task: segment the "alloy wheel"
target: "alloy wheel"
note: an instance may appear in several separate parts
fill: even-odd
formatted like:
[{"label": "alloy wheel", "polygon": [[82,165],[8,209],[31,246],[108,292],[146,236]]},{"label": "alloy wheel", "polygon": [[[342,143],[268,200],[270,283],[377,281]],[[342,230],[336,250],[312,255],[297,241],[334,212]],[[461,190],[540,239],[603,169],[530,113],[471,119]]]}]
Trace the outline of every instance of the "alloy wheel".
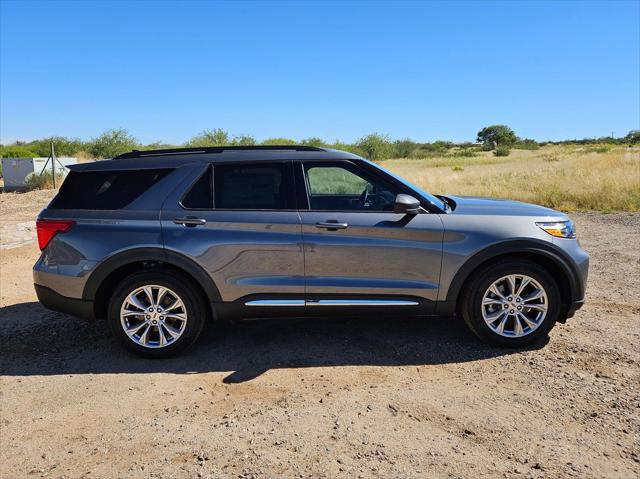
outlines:
[{"label": "alloy wheel", "polygon": [[549,307],[546,291],[539,282],[529,276],[520,274],[511,274],[502,277],[495,281],[485,292],[482,302],[482,316],[488,327],[496,334],[507,337],[522,337],[532,333],[542,324],[546,316]]},{"label": "alloy wheel", "polygon": [[163,348],[175,343],[184,333],[188,318],[186,309],[183,300],[173,291],[167,287],[156,285],[145,285],[135,289],[126,297],[121,306],[120,313],[120,322],[124,331],[131,340],[141,346],[148,348]]}]

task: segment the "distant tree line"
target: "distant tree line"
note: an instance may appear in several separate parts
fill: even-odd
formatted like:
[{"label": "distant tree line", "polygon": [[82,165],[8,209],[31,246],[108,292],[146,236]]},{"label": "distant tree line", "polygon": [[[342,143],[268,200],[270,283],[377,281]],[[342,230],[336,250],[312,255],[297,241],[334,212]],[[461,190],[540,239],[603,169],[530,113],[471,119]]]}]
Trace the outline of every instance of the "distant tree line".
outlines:
[{"label": "distant tree line", "polygon": [[54,144],[56,156],[74,156],[89,159],[110,158],[134,149],[145,150],[179,147],[188,147],[262,145],[282,145],[297,144],[333,148],[352,152],[375,161],[391,158],[413,158],[418,159],[439,156],[476,156],[479,150],[492,151],[498,156],[507,156],[511,148],[522,149],[536,149],[546,144],[610,144],[631,145],[640,144],[640,130],[635,130],[620,138],[606,137],[554,142],[540,142],[525,138],[519,138],[511,128],[505,125],[493,125],[484,128],[479,131],[475,142],[454,143],[449,141],[417,142],[407,138],[395,140],[384,134],[374,133],[365,136],[352,143],[344,143],[339,141],[329,142],[317,137],[306,138],[299,141],[288,138],[270,138],[259,142],[251,135],[232,135],[224,129],[205,130],[193,137],[184,144],[176,145],[157,142],[146,144],[141,143],[125,129],[111,129],[88,141],[72,138],[57,136],[25,142],[19,141],[6,145],[0,145],[0,157],[47,157],[50,153],[50,143]]}]

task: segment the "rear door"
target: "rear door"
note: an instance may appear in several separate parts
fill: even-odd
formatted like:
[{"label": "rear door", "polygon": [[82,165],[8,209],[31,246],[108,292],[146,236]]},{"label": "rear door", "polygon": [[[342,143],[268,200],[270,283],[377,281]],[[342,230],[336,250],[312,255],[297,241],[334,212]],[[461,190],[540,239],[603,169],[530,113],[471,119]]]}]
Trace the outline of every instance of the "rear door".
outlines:
[{"label": "rear door", "polygon": [[185,255],[206,270],[219,290],[222,301],[237,301],[243,305],[281,298],[304,305],[304,265],[300,219],[295,207],[291,161],[275,162],[260,162],[251,163],[229,162],[203,166],[177,189],[165,202],[161,215],[165,249]]},{"label": "rear door", "polygon": [[356,163],[344,160],[333,162],[308,161],[296,164],[297,179],[305,252],[305,262],[307,307],[316,306],[340,307],[349,306],[399,306],[416,307],[422,312],[430,312],[437,297],[442,253],[443,225],[438,215],[428,213],[413,215],[396,214],[392,211],[396,194],[407,192],[386,176]]}]

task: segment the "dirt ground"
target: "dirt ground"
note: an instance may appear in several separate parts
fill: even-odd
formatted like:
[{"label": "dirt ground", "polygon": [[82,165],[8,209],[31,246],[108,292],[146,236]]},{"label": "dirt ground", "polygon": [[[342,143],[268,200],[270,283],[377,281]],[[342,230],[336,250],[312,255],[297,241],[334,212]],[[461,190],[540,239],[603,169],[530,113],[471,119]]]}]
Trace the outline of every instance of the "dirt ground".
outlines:
[{"label": "dirt ground", "polygon": [[[587,304],[569,323],[555,327],[547,344],[526,350],[499,350],[479,343],[456,318],[417,320],[352,319],[246,321],[224,326],[210,326],[194,350],[178,359],[146,361],[127,354],[114,343],[102,322],[85,322],[43,309],[35,300],[30,269],[39,253],[35,245],[0,251],[1,478],[35,477],[72,478],[151,478],[382,477],[386,478],[605,477],[631,478],[640,476],[640,214],[582,214],[573,214],[581,242],[592,258]],[[38,195],[0,196],[1,223],[31,220],[47,197]]]}]

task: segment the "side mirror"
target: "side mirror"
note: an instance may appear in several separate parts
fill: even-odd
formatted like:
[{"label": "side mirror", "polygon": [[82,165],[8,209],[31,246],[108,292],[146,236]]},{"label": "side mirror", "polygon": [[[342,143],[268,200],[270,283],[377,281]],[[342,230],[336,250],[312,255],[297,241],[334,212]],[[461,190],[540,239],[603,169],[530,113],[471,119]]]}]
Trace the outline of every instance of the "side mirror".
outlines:
[{"label": "side mirror", "polygon": [[394,205],[394,212],[398,214],[405,214],[414,215],[419,213],[421,206],[419,200],[418,200],[412,196],[405,194],[397,194]]}]

